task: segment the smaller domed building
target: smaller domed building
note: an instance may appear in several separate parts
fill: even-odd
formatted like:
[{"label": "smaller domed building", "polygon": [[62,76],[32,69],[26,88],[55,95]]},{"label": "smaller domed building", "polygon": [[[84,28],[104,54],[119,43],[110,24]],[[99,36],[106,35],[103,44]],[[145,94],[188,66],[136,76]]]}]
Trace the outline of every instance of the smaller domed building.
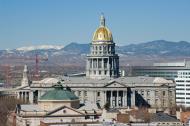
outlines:
[{"label": "smaller domed building", "polygon": [[16,116],[13,118],[16,123],[16,125],[23,126],[38,126],[45,122],[48,124],[53,124],[59,122],[59,124],[75,124],[83,122],[86,123],[94,123],[92,118],[94,118],[96,122],[96,118],[100,116],[101,114],[101,110],[94,110],[97,108],[92,108],[87,110],[85,109],[90,107],[88,107],[80,106],[80,102],[78,97],[67,87],[65,87],[60,83],[53,86],[53,89],[47,91],[39,98],[38,103],[39,104],[25,104],[17,105],[16,108],[16,113],[12,115]]},{"label": "smaller domed building", "polygon": [[80,102],[78,97],[71,91],[65,88],[61,85],[55,85],[54,88],[54,90],[50,90],[48,91],[43,95],[42,95],[38,101],[39,106],[45,110],[52,110],[56,108],[60,107],[64,105],[72,108],[77,108],[75,109],[79,108],[79,104]]}]

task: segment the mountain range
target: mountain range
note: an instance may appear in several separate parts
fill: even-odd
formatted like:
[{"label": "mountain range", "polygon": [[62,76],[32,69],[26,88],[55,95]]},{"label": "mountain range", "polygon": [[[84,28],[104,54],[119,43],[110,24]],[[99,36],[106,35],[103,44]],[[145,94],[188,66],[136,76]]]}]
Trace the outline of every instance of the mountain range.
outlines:
[{"label": "mountain range", "polygon": [[[156,40],[154,41],[147,42],[136,44],[131,44],[123,46],[116,46],[116,52],[120,54],[134,56],[148,55],[151,56],[190,56],[190,43],[186,41],[172,42],[173,41],[160,40]],[[62,49],[68,53],[75,53],[80,54],[84,53],[85,54],[89,53],[90,49],[90,44],[83,44],[75,43],[71,43]]]},{"label": "mountain range", "polygon": [[[173,41],[160,40],[157,40],[153,41],[136,44],[131,44],[123,46],[116,46],[116,51],[118,54],[132,56],[146,56],[144,55],[153,56],[182,56],[189,57],[190,55],[190,43],[186,41],[172,42]],[[38,55],[55,56],[59,56],[63,55],[74,54],[81,55],[89,53],[90,46],[89,42],[88,44],[82,44],[75,42],[74,42],[65,46],[61,45],[62,46],[49,45],[45,45],[34,47],[36,46],[26,47],[21,47],[16,49],[8,50],[0,50],[0,57],[7,56],[30,56],[35,54],[36,53],[40,54]]]}]

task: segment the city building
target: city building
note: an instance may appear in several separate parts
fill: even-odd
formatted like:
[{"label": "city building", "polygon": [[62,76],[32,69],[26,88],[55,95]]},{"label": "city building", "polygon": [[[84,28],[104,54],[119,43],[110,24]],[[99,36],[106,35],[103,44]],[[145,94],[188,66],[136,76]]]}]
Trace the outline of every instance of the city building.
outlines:
[{"label": "city building", "polygon": [[163,77],[167,79],[172,79],[174,80],[177,76],[179,70],[190,70],[190,61],[184,61],[182,62],[178,62],[162,63],[155,63],[151,66],[131,66],[130,68],[131,73],[128,74],[131,74],[133,76],[142,76],[159,77]]},{"label": "city building", "polygon": [[179,77],[175,78],[176,88],[176,103],[179,107],[180,106],[190,107],[190,70],[182,70],[184,71],[180,70],[182,71],[178,71],[178,76]]},{"label": "city building", "polygon": [[103,108],[105,104],[109,104],[111,108],[116,108],[139,107],[150,107],[155,108],[158,110],[163,110],[169,107],[175,106],[175,83],[171,80],[167,80],[163,78],[149,77],[145,77],[141,76],[137,77],[119,77],[119,58],[117,54],[115,54],[115,44],[113,40],[111,32],[105,25],[105,20],[104,16],[101,16],[100,21],[100,26],[95,32],[93,36],[91,47],[91,51],[89,55],[87,55],[86,76],[81,77],[79,76],[65,76],[58,78],[46,78],[40,81],[34,81],[30,84],[27,80],[28,80],[26,75],[27,71],[26,65],[23,72],[23,78],[22,85],[16,89],[17,94],[18,98],[28,101],[31,103],[38,103],[40,97],[48,90],[52,90],[52,86],[58,84],[56,83],[61,83],[65,86],[71,88],[75,95],[79,97],[81,103],[84,104],[91,103],[96,104],[99,108]]}]

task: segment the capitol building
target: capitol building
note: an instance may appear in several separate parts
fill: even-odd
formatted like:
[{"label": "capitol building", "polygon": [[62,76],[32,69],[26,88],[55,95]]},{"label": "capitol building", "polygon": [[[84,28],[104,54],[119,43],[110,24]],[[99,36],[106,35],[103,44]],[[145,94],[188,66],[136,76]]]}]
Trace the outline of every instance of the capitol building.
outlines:
[{"label": "capitol building", "polygon": [[[89,53],[86,58],[86,76],[78,77],[80,76],[63,76],[59,78],[46,78],[40,81],[33,81],[30,85],[27,76],[27,67],[26,65],[23,74],[23,80],[21,86],[16,89],[17,97],[26,101],[28,101],[32,104],[37,104],[40,98],[48,91],[52,90],[54,85],[61,83],[65,87],[69,87],[72,91],[79,99],[81,104],[92,104],[96,105],[98,109],[104,108],[104,104],[109,104],[110,108],[116,108],[120,109],[124,108],[145,107],[154,108],[157,110],[162,111],[168,108],[175,106],[175,83],[171,80],[167,80],[163,78],[159,77],[133,76],[135,77],[121,77],[119,74],[119,57],[115,49],[115,43],[113,39],[112,32],[107,28],[105,16],[101,15],[100,20],[100,25],[95,31],[93,35]],[[44,107],[48,107],[47,103]]]}]

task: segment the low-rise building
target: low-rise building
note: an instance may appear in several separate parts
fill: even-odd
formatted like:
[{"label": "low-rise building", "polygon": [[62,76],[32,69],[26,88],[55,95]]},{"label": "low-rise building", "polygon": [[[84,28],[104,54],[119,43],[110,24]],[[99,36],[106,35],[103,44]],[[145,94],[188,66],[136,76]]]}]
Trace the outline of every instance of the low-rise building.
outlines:
[{"label": "low-rise building", "polygon": [[87,110],[86,111],[84,106],[82,110],[80,108],[79,98],[71,91],[66,88],[66,89],[61,85],[54,85],[54,90],[50,90],[43,94],[39,99],[38,104],[25,104],[17,105],[16,108],[16,112],[15,116],[16,124],[20,126],[36,126],[40,125],[40,122],[46,122],[48,121],[49,123],[59,121],[65,124],[71,124],[74,122],[75,124],[83,122],[88,122],[88,123],[92,122],[92,123],[96,121],[96,117],[97,118],[101,115],[101,111],[100,109],[92,108]]}]

